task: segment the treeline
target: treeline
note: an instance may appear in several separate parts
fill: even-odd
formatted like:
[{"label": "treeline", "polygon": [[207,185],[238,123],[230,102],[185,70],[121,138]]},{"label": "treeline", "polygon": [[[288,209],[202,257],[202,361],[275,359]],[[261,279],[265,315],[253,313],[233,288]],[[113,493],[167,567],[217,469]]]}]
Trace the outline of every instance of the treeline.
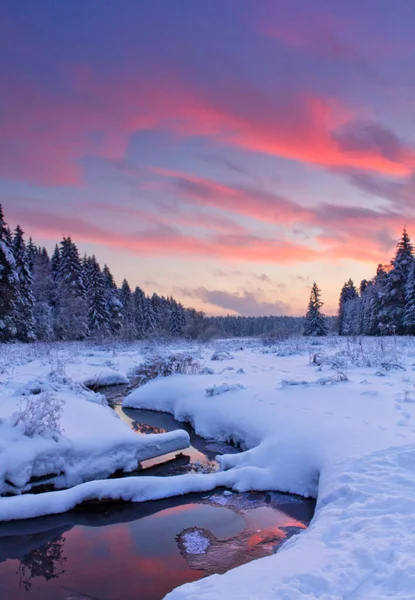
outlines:
[{"label": "treeline", "polygon": [[12,233],[4,219],[3,211],[0,204],[0,343],[16,340],[27,342],[38,340],[44,341],[118,337],[126,339],[137,339],[157,334],[179,337],[184,335],[202,321],[204,315],[192,309],[186,309],[172,297],[168,298],[154,294],[150,297],[138,286],[133,291],[125,279],[119,289],[107,265],[101,268],[95,256],[85,256],[81,259],[77,247],[69,237],[63,238],[50,258],[45,247],[36,247],[31,239],[26,244],[22,230],[19,225]]},{"label": "treeline", "polygon": [[338,320],[338,330],[340,335],[398,335],[415,334],[415,258],[412,244],[405,227],[402,236],[397,245],[395,256],[387,266],[379,264],[375,275],[370,281],[362,280],[358,290],[351,279],[344,284],[340,294]]},{"label": "treeline", "polygon": [[253,337],[264,336],[273,334],[282,338],[301,335],[305,320],[301,317],[277,316],[250,317],[236,316],[229,316],[211,317],[206,317],[205,320],[208,324],[207,333],[210,331],[221,337]]}]

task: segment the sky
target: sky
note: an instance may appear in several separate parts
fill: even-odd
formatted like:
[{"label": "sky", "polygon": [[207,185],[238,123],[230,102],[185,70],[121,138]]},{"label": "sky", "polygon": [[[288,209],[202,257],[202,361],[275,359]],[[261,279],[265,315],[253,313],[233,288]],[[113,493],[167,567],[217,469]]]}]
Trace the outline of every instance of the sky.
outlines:
[{"label": "sky", "polygon": [[64,236],[70,235],[82,253],[95,253],[101,265],[107,263],[119,284],[125,276],[132,287],[139,285],[149,294],[170,295],[211,315],[304,314],[313,280],[321,287],[325,313],[335,314],[341,285],[351,276],[355,282],[372,277],[379,262],[388,264],[404,225],[415,237],[415,6],[413,0],[366,0],[362,3],[333,0],[61,0],[2,0],[0,11],[0,198],[9,226],[21,225],[28,236],[50,249]]}]

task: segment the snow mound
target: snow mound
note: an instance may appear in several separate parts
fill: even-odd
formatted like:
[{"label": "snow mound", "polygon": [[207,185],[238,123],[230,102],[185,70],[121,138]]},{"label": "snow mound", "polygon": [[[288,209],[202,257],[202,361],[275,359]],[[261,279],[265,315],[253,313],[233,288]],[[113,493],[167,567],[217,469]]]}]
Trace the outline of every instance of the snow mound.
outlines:
[{"label": "snow mound", "polygon": [[103,366],[96,369],[96,372],[83,374],[74,377],[74,381],[82,384],[88,387],[95,388],[104,387],[114,385],[129,384],[129,379],[123,372],[114,370],[113,368]]}]

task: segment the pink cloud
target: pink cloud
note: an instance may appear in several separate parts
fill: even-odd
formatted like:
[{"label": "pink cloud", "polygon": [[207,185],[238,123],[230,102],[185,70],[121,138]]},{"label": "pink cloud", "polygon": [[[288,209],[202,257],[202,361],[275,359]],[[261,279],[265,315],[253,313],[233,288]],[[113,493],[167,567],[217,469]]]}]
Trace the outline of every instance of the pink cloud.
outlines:
[{"label": "pink cloud", "polygon": [[[143,81],[138,75],[127,79],[99,81],[87,68],[72,71],[71,92],[65,96],[54,97],[30,81],[21,79],[9,82],[7,93],[3,99],[5,107],[3,120],[0,126],[3,160],[0,167],[0,174],[5,177],[21,178],[41,183],[69,185],[81,183],[80,159],[86,155],[95,155],[118,160],[124,157],[131,133],[151,129],[163,129],[179,136],[207,136],[220,143],[326,167],[349,168],[399,175],[407,173],[415,163],[415,155],[413,149],[401,142],[399,156],[388,156],[375,144],[343,146],[336,137],[336,131],[358,118],[357,114],[334,99],[313,96],[304,92],[292,97],[272,99],[244,85],[234,83],[230,89],[217,89],[203,92],[172,77],[163,81]],[[100,141],[94,140],[94,133],[100,133]]]}]

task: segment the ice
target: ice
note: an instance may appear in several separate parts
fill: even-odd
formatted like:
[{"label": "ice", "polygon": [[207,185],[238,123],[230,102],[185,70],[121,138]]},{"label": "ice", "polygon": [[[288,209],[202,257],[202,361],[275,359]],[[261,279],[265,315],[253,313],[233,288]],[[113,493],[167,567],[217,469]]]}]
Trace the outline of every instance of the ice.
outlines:
[{"label": "ice", "polygon": [[192,555],[198,555],[205,554],[208,549],[210,545],[210,540],[206,537],[197,529],[188,531],[182,534],[181,539],[181,543],[185,552]]}]

